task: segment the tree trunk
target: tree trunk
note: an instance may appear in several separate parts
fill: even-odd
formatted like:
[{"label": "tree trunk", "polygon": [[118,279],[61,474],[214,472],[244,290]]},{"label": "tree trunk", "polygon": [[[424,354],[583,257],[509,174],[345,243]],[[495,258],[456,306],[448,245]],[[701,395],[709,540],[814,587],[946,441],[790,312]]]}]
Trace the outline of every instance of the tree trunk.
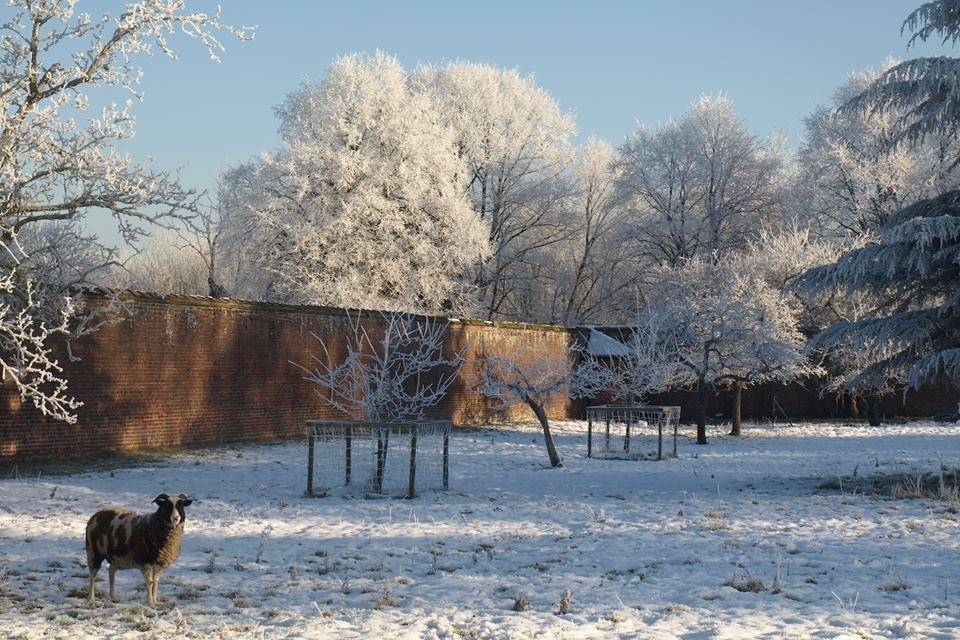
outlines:
[{"label": "tree trunk", "polygon": [[860,412],[859,408],[858,399],[856,393],[849,393],[849,417],[854,420],[858,420],[860,417]]},{"label": "tree trunk", "polygon": [[865,406],[865,412],[870,426],[881,426],[881,421],[880,400],[878,396],[873,396],[868,401],[865,396],[863,403]]},{"label": "tree trunk", "polygon": [[549,426],[547,415],[543,406],[530,398],[526,401],[537,417],[541,425],[543,432],[549,460],[552,467],[561,467],[562,463],[554,444]]},{"label": "tree trunk", "polygon": [[708,402],[709,398],[707,386],[703,381],[699,381],[697,391],[698,404],[697,427],[697,444],[703,445],[707,444],[706,431],[706,421],[708,406]]},{"label": "tree trunk", "polygon": [[742,391],[744,386],[743,382],[738,381],[733,383],[732,410],[732,425],[730,433],[731,436],[741,436],[741,409]]}]

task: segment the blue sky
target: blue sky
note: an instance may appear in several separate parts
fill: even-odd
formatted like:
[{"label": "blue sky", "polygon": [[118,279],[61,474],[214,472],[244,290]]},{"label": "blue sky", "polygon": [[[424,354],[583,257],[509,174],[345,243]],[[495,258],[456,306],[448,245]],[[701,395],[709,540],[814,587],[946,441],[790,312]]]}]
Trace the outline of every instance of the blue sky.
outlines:
[{"label": "blue sky", "polygon": [[938,46],[924,46],[908,54],[899,24],[920,0],[766,1],[747,0],[667,2],[537,2],[486,0],[482,2],[406,2],[275,0],[221,0],[226,21],[259,26],[253,42],[228,41],[222,64],[210,62],[199,45],[181,38],[175,42],[181,59],[176,63],[160,56],[144,61],[143,102],[135,107],[138,134],[128,147],[137,159],[151,157],[161,168],[185,165],[184,180],[193,186],[210,187],[221,166],[241,161],[273,147],[277,139],[273,107],[304,78],[321,78],[333,58],[346,52],[382,50],[396,55],[406,66],[460,58],[492,63],[530,73],[567,109],[575,110],[581,137],[594,133],[618,145],[637,121],[652,124],[683,112],[699,93],[729,93],[750,128],[764,135],[781,131],[795,147],[802,128],[801,119],[819,103],[825,102],[849,71],[878,65],[885,56],[909,57],[945,50]]}]

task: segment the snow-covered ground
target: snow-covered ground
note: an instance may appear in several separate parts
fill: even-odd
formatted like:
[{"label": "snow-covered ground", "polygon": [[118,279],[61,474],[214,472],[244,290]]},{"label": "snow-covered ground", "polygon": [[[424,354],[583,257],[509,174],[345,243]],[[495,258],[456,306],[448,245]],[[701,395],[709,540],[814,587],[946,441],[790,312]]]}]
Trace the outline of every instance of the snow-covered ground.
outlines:
[{"label": "snow-covered ground", "polygon": [[[659,462],[586,460],[583,424],[557,424],[564,469],[547,469],[542,440],[534,429],[459,432],[452,443],[451,491],[425,494],[412,501],[304,497],[304,443],[223,448],[173,456],[160,465],[54,477],[0,479],[0,638],[166,637],[431,638],[783,638],[960,638],[960,515],[933,500],[894,500],[816,490],[818,483],[843,475],[931,470],[960,463],[960,426],[927,423],[884,427],[817,425],[753,428],[740,440],[713,435],[712,444],[701,448],[683,440],[680,459]],[[95,510],[113,502],[149,511],[156,493],[192,493],[182,558],[160,581],[158,610],[142,607],[142,578],[137,570],[119,573],[120,602],[85,603],[84,523]],[[742,592],[723,584],[750,576],[762,581],[761,592]],[[556,613],[565,590],[573,594],[568,614]],[[517,598],[529,600],[527,611],[513,611]],[[98,587],[107,589],[104,570]]]}]

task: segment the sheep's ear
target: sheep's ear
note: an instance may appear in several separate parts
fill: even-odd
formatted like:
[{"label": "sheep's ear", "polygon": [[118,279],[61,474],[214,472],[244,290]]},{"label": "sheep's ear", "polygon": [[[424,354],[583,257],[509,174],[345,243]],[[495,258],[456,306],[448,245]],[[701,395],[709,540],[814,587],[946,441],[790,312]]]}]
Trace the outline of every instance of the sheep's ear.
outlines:
[{"label": "sheep's ear", "polygon": [[178,495],[180,504],[185,507],[190,505],[194,501],[186,494],[182,493]]},{"label": "sheep's ear", "polygon": [[159,505],[165,502],[169,502],[170,500],[169,496],[164,493],[160,493],[152,502]]}]

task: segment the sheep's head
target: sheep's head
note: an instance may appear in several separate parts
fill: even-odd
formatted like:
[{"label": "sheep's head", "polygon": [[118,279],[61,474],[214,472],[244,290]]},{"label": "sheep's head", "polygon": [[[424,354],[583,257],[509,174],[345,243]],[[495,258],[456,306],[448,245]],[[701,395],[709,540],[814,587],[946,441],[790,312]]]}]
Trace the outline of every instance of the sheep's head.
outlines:
[{"label": "sheep's head", "polygon": [[165,493],[161,493],[155,498],[153,502],[158,505],[157,515],[164,521],[174,527],[185,523],[185,507],[190,505],[192,501],[186,494],[181,493],[172,498]]}]

